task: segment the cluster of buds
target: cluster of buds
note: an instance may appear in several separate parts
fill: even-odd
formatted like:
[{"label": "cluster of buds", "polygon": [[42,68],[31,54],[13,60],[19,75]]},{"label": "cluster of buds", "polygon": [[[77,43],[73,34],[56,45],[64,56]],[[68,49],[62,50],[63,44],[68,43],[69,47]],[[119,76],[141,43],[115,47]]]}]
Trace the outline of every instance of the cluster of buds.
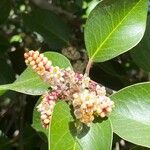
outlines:
[{"label": "cluster of buds", "polygon": [[37,106],[38,111],[41,113],[41,119],[42,123],[45,128],[48,128],[49,125],[51,120],[53,110],[56,103],[57,97],[58,99],[57,92],[54,91],[50,93],[46,93],[46,94],[42,96],[42,100],[40,104]]},{"label": "cluster of buds", "polygon": [[60,99],[66,100],[68,103],[72,105],[74,109],[74,113],[75,117],[83,123],[87,124],[91,123],[94,119],[95,116],[98,116],[102,118],[107,116],[111,112],[114,105],[113,101],[111,101],[109,97],[106,96],[106,92],[105,87],[101,86],[95,82],[90,79],[86,74],[75,73],[71,68],[63,69],[61,69],[57,66],[53,66],[51,61],[48,60],[43,54],[39,54],[39,52],[37,51],[29,51],[24,54],[26,64],[30,66],[33,70],[39,74],[43,81],[47,83],[51,86],[52,90],[44,95],[43,96],[41,103],[39,104],[37,108],[38,110],[41,114],[41,120],[44,127],[47,128],[49,125],[54,107],[57,100]]},{"label": "cluster of buds", "polygon": [[30,65],[34,71],[35,71],[40,75],[42,75],[46,72],[44,71],[49,71],[52,63],[53,62],[49,61],[46,57],[45,58],[43,54],[41,54],[37,51],[34,51],[33,50],[29,51],[30,52],[24,54],[25,60],[26,65]]}]

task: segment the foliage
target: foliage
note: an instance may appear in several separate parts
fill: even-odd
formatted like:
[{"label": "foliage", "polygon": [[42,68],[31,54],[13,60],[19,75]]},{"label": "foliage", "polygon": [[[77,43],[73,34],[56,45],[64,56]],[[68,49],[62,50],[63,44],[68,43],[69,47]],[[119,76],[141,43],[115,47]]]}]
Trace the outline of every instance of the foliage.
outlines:
[{"label": "foliage", "polygon": [[[150,52],[149,41],[149,25],[148,0],[102,0],[104,1],[93,0],[53,1],[50,3],[45,0],[30,0],[11,1],[9,0],[0,0],[0,13],[5,15],[0,15],[0,98],[0,149],[41,149],[64,150],[68,149],[105,150],[117,149],[117,143],[121,149],[149,149],[150,147],[150,90],[149,58]],[[26,68],[25,65],[23,55],[27,49],[37,49],[53,62],[53,65],[62,68],[70,67],[77,71],[89,73],[91,79],[107,87],[107,93],[116,105],[111,114],[103,119],[96,119],[88,126],[76,120],[72,112],[72,107],[67,105],[67,103],[60,100],[56,105],[53,112],[51,124],[48,129],[43,128],[40,119],[40,115],[36,108],[42,99],[38,97],[51,89],[50,85],[42,81],[40,77],[33,71],[31,67]],[[124,146],[121,141],[125,142]]]}]

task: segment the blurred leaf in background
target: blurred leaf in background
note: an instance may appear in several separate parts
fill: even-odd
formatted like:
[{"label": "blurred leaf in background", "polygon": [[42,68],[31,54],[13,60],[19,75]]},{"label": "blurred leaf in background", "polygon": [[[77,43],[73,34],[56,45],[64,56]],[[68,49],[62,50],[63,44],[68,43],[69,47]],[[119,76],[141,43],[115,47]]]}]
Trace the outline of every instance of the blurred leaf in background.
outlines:
[{"label": "blurred leaf in background", "polygon": [[50,48],[54,49],[58,49],[65,45],[69,43],[69,36],[71,35],[69,27],[61,18],[54,13],[48,10],[43,10],[36,7],[32,7],[32,9],[30,13],[23,16],[24,24],[25,26],[29,28],[30,31],[34,32],[34,31],[42,35],[44,39],[45,40],[46,40],[50,47]]}]

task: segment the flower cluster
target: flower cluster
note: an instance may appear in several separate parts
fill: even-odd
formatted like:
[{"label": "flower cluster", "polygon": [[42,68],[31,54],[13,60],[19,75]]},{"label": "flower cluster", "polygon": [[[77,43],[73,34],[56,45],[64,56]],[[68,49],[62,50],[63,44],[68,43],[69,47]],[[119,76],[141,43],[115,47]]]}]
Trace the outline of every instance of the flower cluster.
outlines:
[{"label": "flower cluster", "polygon": [[58,91],[52,91],[52,92],[44,94],[42,97],[42,101],[41,102],[37,107],[38,111],[41,112],[41,119],[42,123],[45,128],[48,128],[52,115],[53,110],[57,99],[58,99],[58,95],[60,95],[56,92]]},{"label": "flower cluster", "polygon": [[46,57],[45,58],[43,54],[39,54],[39,53],[38,51],[34,51],[33,50],[29,51],[30,52],[24,54],[25,60],[26,65],[30,65],[34,71],[35,71],[40,75],[42,75],[46,72],[44,71],[49,71],[52,63],[53,62],[49,61]]},{"label": "flower cluster", "polygon": [[57,66],[53,66],[51,61],[48,60],[43,54],[39,54],[39,52],[37,51],[29,51],[24,54],[26,64],[32,67],[33,70],[38,73],[44,82],[49,83],[52,89],[53,90],[49,92],[44,95],[43,96],[41,103],[39,104],[37,108],[38,110],[41,114],[41,119],[43,126],[47,128],[48,127],[50,122],[53,109],[58,98],[59,99],[65,99],[68,103],[72,105],[74,109],[74,113],[75,117],[83,123],[87,124],[91,123],[94,119],[95,116],[99,116],[102,118],[106,116],[111,112],[114,105],[113,101],[111,101],[109,97],[106,96],[106,92],[105,87],[100,86],[100,85],[93,81],[85,74],[76,73],[70,68],[65,69],[61,69]]}]

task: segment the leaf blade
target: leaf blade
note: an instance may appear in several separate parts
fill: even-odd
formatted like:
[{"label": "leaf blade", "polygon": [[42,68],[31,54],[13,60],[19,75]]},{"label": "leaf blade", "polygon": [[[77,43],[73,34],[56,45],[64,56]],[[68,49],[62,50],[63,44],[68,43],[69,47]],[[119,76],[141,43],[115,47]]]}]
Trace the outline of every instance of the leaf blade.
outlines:
[{"label": "leaf blade", "polygon": [[[78,150],[82,149],[85,150],[89,150],[93,149],[95,150],[99,150],[100,147],[106,150],[111,150],[112,142],[112,130],[110,122],[108,119],[101,122],[93,123],[91,124],[90,128],[86,126],[83,126],[83,131],[79,134],[78,134],[74,125],[74,121],[73,117],[70,112],[71,111],[68,105],[64,102],[58,102],[55,107],[53,114],[50,130],[50,134],[48,129],[43,129],[41,125],[40,119],[37,120],[39,120],[36,124],[39,124],[35,126],[35,122],[33,123],[34,127],[38,127],[38,132],[40,131],[45,133],[50,141],[50,143],[51,149],[56,150],[60,150],[58,149],[65,150],[67,149],[72,150]],[[33,112],[37,114],[36,110]],[[40,116],[37,117],[40,118]],[[35,116],[34,119],[36,119]],[[64,143],[65,140],[65,145]]]},{"label": "leaf blade", "polygon": [[149,91],[150,93],[150,84],[148,81],[147,83],[135,84],[137,85],[130,86],[121,90],[115,94],[112,95],[111,98],[115,103],[116,106],[110,117],[113,127],[115,133],[126,140],[139,145],[143,146],[150,147],[150,142],[149,144],[150,138],[150,112],[149,114],[150,106],[150,96]]},{"label": "leaf blade", "polygon": [[[101,122],[93,123],[89,126],[91,127],[83,126],[83,131],[82,129],[81,133],[77,133],[76,129],[74,125],[74,120],[70,112],[71,111],[68,105],[69,104],[63,103],[65,102],[60,102],[56,107],[54,111],[52,123],[51,128],[51,139],[53,140],[51,144],[52,146],[51,148],[55,150],[57,150],[61,148],[63,150],[68,149],[68,147],[72,147],[70,149],[77,149],[89,150],[93,149],[95,150],[99,150],[99,146],[100,147],[103,149],[110,150],[111,148],[112,132],[111,125],[109,121],[110,120],[104,120]],[[64,141],[67,141],[67,139],[71,141],[69,142],[67,147],[65,142],[63,145]],[[58,116],[59,117],[63,120],[64,120],[63,123],[58,120]],[[66,116],[67,120],[64,119]],[[57,143],[56,142],[56,141],[61,141]]]},{"label": "leaf blade", "polygon": [[[28,68],[27,68],[15,82],[11,84],[1,85],[0,88],[0,94],[3,94],[3,91],[6,90],[11,90],[27,94],[34,95],[41,95],[47,91],[50,86],[42,81],[41,78],[36,74],[38,73],[33,72],[33,71],[30,67]],[[43,54],[52,61],[54,66],[58,66],[62,68],[72,67],[68,59],[64,56],[58,53],[54,52],[47,52]],[[59,58],[59,62],[58,60]]]},{"label": "leaf blade", "polygon": [[[111,0],[113,1],[106,0],[108,1],[104,1],[100,2],[92,12],[89,17],[86,23],[85,28],[85,42],[88,53],[90,59],[96,62],[102,62],[113,58],[127,51],[133,47],[140,41],[143,36],[145,29],[146,18],[147,8],[147,4],[148,4],[146,0],[137,0],[139,1],[131,0],[133,1],[126,0],[122,2],[118,0]],[[132,20],[133,16],[136,17],[134,24]]]},{"label": "leaf blade", "polygon": [[68,43],[69,40],[70,30],[68,26],[61,18],[51,11],[40,9],[36,7],[31,8],[33,9],[31,13],[23,16],[23,20],[25,25],[32,31],[35,31],[41,35],[43,35],[42,36],[52,49],[56,49],[60,48]]}]

